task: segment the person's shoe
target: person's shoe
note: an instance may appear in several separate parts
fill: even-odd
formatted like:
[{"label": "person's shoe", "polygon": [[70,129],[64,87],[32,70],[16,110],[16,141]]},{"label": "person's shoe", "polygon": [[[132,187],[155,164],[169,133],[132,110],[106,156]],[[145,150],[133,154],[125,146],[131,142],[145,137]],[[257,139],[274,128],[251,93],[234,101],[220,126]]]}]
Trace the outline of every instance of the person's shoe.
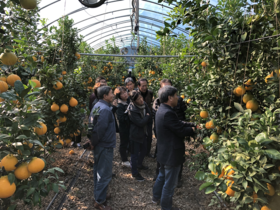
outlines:
[{"label": "person's shoe", "polygon": [[156,180],[158,176],[158,174],[156,174],[153,179],[153,181],[157,181]]},{"label": "person's shoe", "polygon": [[159,205],[160,201],[160,199],[157,199],[153,197],[152,199],[152,203]]},{"label": "person's shoe", "polygon": [[138,166],[137,169],[140,170],[146,170],[150,169],[146,166],[145,166],[141,165],[143,166]]},{"label": "person's shoe", "polygon": [[116,178],[116,174],[114,173],[112,173],[112,178]]},{"label": "person's shoe", "polygon": [[132,177],[136,179],[137,181],[141,181],[140,182],[145,180],[146,179],[142,177],[140,173],[136,174],[138,175],[132,175]]},{"label": "person's shoe", "polygon": [[71,142],[71,146],[75,148],[77,148],[77,146],[75,142]]},{"label": "person's shoe", "polygon": [[112,208],[108,206],[106,206],[103,204],[98,204],[96,201],[94,204],[95,209],[102,210],[112,210]]},{"label": "person's shoe", "polygon": [[181,188],[183,184],[183,180],[178,180],[177,186],[175,187],[180,188]]},{"label": "person's shoe", "polygon": [[112,198],[111,194],[107,194],[106,196],[106,200],[110,200]]},{"label": "person's shoe", "polygon": [[77,143],[77,147],[81,148],[83,147],[79,144],[81,143]]},{"label": "person's shoe", "polygon": [[180,209],[176,207],[172,207],[171,210],[180,210]]},{"label": "person's shoe", "polygon": [[122,166],[128,167],[132,167],[131,166],[129,161],[124,161],[126,162],[122,162]]}]

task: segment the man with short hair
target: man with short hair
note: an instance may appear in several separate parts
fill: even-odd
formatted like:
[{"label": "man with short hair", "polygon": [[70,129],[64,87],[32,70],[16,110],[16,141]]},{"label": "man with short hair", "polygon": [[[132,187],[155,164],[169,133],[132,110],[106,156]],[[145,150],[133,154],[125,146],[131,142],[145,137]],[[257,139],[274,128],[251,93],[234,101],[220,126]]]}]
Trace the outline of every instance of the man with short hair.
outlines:
[{"label": "man with short hair", "polygon": [[175,187],[176,187],[181,166],[184,160],[181,153],[185,151],[184,136],[190,136],[194,134],[195,127],[191,127],[186,123],[179,120],[177,115],[173,108],[177,106],[178,102],[177,89],[171,86],[165,86],[159,90],[159,99],[161,104],[156,114],[156,121],[157,143],[158,149],[157,156],[157,160],[160,164],[159,174],[156,180],[155,184],[153,188],[153,202],[158,203],[160,202],[162,210],[180,210],[177,208],[172,206],[172,199],[174,192]]},{"label": "man with short hair", "polygon": [[[100,83],[100,86],[107,86],[107,82],[105,78],[101,76],[100,76],[96,78],[95,83],[95,84]],[[97,98],[95,94],[94,95],[94,91],[90,96],[89,101],[89,110],[91,111],[94,105],[94,103],[93,103]]]},{"label": "man with short hair", "polygon": [[[148,83],[147,79],[143,78],[140,78],[138,81],[138,90],[141,94],[144,100],[148,106],[148,107],[151,113],[152,112],[153,94],[153,92],[152,91],[148,89]],[[152,130],[153,122],[152,117],[151,117],[147,126],[148,135],[147,140],[147,151],[146,156],[151,157],[153,157],[154,156],[150,154],[151,150],[152,138]]]},{"label": "man with short hair", "polygon": [[125,79],[125,87],[127,88],[128,92],[130,92],[134,90],[135,88],[135,83],[133,79],[134,78],[128,77]]},{"label": "man with short hair", "polygon": [[[178,97],[178,103],[176,107],[174,107],[174,111],[175,111],[180,121],[186,121],[185,112],[187,108],[185,103],[184,102],[182,97]],[[160,101],[158,97],[157,99],[154,100],[153,107],[153,117],[155,121],[155,116],[158,109],[160,105]],[[167,79],[163,79],[160,83],[160,88],[162,88],[166,86],[172,86],[172,84],[171,80]],[[182,163],[180,172],[179,174],[177,187],[180,188],[182,185],[182,176],[183,166],[184,164]],[[159,163],[157,163],[156,174],[154,180],[155,181],[159,172],[159,167],[160,167]],[[156,126],[154,126],[154,131],[157,138],[156,130]],[[156,146],[155,155],[154,154],[155,158],[157,154],[157,148]],[[185,152],[183,152],[182,154],[183,158],[185,156]],[[192,126],[195,126],[195,124],[188,123]]]},{"label": "man with short hair", "polygon": [[[115,120],[112,112],[110,108],[115,96],[112,91],[111,87],[106,86],[102,86],[97,89],[97,96],[99,100],[95,105],[92,110],[89,118],[90,138],[90,149],[94,150],[94,193],[95,201],[94,208],[101,210],[108,210],[112,209],[108,206],[106,206],[106,199],[108,199],[107,193],[107,189],[112,177],[112,167],[113,155],[114,149],[116,145],[116,139]],[[95,111],[98,110],[98,113]]]}]

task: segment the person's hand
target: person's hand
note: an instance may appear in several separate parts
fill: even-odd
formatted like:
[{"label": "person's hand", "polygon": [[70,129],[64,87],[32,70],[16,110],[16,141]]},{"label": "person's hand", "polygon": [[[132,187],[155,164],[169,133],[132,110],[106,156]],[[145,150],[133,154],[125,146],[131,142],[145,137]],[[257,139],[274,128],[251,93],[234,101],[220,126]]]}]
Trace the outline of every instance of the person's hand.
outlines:
[{"label": "person's hand", "polygon": [[201,125],[197,125],[196,128],[197,129],[201,129],[203,128],[199,126]]},{"label": "person's hand", "polygon": [[146,114],[149,116],[149,113]]},{"label": "person's hand", "polygon": [[94,145],[93,147],[90,140],[88,140],[85,144],[89,143],[89,147],[87,147],[87,150],[94,150]]},{"label": "person's hand", "polygon": [[195,129],[197,128],[193,127],[192,128],[195,133]]}]

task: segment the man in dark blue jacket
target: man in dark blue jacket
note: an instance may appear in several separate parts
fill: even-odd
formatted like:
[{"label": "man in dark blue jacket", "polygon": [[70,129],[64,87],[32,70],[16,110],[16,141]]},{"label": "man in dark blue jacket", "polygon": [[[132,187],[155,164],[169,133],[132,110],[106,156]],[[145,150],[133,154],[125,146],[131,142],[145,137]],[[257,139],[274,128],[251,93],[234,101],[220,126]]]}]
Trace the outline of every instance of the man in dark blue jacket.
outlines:
[{"label": "man in dark blue jacket", "polygon": [[[94,208],[101,210],[110,210],[111,208],[105,204],[108,198],[107,193],[107,189],[112,177],[112,171],[113,151],[116,146],[116,138],[115,119],[112,112],[110,108],[115,96],[112,91],[111,87],[106,86],[102,86],[97,89],[97,96],[99,100],[94,106],[91,112],[89,119],[89,127],[92,128],[90,136],[91,147],[94,151],[94,193],[95,201]],[[100,110],[97,113],[96,110]]]},{"label": "man in dark blue jacket", "polygon": [[157,203],[160,202],[162,210],[178,210],[178,208],[172,206],[172,199],[176,185],[177,185],[178,177],[181,168],[181,164],[184,162],[184,158],[181,153],[184,152],[185,148],[184,140],[185,136],[190,136],[194,134],[195,127],[190,127],[190,124],[180,121],[176,113],[173,108],[177,106],[178,102],[177,89],[171,86],[165,86],[159,90],[159,98],[161,104],[156,114],[156,119],[157,145],[158,149],[157,154],[157,160],[160,164],[159,174],[156,180],[155,184],[153,188],[153,202]]}]

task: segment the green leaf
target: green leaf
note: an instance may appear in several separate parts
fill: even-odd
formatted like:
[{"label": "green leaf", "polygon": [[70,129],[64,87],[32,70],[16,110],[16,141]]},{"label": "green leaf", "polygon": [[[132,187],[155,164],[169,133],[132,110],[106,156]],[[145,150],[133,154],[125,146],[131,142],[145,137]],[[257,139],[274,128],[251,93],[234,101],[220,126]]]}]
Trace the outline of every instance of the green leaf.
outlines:
[{"label": "green leaf", "polygon": [[205,194],[209,194],[215,191],[216,189],[216,187],[212,185],[208,187],[207,187],[205,191]]},{"label": "green leaf", "polygon": [[17,205],[16,204],[14,205],[10,205],[8,209],[9,210],[15,210]]},{"label": "green leaf", "polygon": [[195,176],[196,179],[200,181],[204,180],[205,178],[205,173],[201,171],[198,171]]},{"label": "green leaf", "polygon": [[199,188],[199,190],[201,190],[213,184],[213,182],[205,182],[207,183],[203,183]]},{"label": "green leaf", "polygon": [[27,139],[27,136],[23,135],[19,135],[16,139],[20,139],[18,140],[23,139]]},{"label": "green leaf", "polygon": [[29,80],[29,84],[33,87],[31,88],[35,88],[36,87],[36,83],[33,81]]},{"label": "green leaf", "polygon": [[7,92],[5,92],[1,94],[0,95],[1,98],[11,101],[12,100],[17,100],[17,95],[9,91]]},{"label": "green leaf", "polygon": [[246,32],[242,35],[241,36],[241,41],[245,41],[247,36],[247,32]]},{"label": "green leaf", "polygon": [[266,139],[266,134],[264,133],[259,133],[255,138],[255,140],[259,143],[261,141]]},{"label": "green leaf", "polygon": [[209,170],[215,172],[216,172],[216,167],[214,163],[209,163],[208,166]]},{"label": "green leaf", "polygon": [[0,140],[8,139],[12,136],[10,136],[6,134],[0,134]]},{"label": "green leaf", "polygon": [[280,159],[280,152],[276,151],[278,150],[272,149],[266,149],[268,150],[264,150],[264,153],[269,157],[273,159]]},{"label": "green leaf", "polygon": [[220,149],[219,147],[218,153],[223,153],[228,149],[225,147],[221,147]]},{"label": "green leaf", "polygon": [[35,205],[40,202],[40,195],[36,190],[33,195],[33,201],[34,205]]},{"label": "green leaf", "polygon": [[53,191],[57,193],[59,190],[59,188],[57,184],[55,183],[53,183],[52,186]]},{"label": "green leaf", "polygon": [[17,80],[18,81],[15,81],[14,85],[16,92],[20,95],[24,89],[23,83],[21,81]]},{"label": "green leaf", "polygon": [[27,197],[29,197],[32,193],[33,195],[33,193],[35,190],[35,188],[30,188],[27,192],[26,198]]},{"label": "green leaf", "polygon": [[55,168],[51,168],[62,173],[63,173],[65,172],[61,169],[57,167],[53,167]]},{"label": "green leaf", "polygon": [[240,104],[235,102],[234,103],[234,107],[239,111],[243,113],[244,111],[244,110]]},{"label": "green leaf", "polygon": [[29,86],[29,87],[25,89],[21,92],[20,97],[24,98],[29,92],[32,88]]},{"label": "green leaf", "polygon": [[40,141],[36,140],[29,140],[30,143],[36,144],[42,147],[42,148],[46,148],[44,146]]},{"label": "green leaf", "polygon": [[12,184],[15,182],[15,175],[11,173],[8,174],[8,179],[11,185]]}]

